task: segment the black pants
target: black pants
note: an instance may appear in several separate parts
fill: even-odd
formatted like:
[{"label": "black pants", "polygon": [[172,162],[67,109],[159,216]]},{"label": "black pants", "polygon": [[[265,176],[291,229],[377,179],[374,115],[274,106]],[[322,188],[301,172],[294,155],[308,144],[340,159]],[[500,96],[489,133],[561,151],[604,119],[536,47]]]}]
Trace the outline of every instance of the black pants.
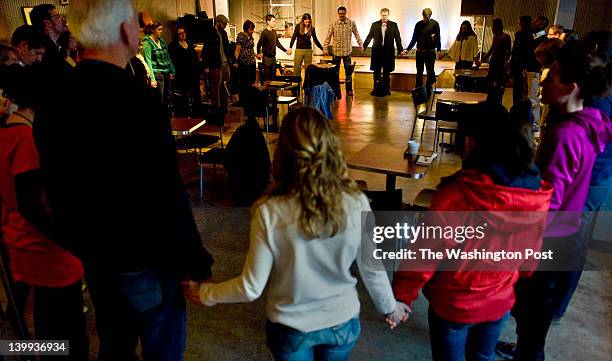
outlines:
[{"label": "black pants", "polygon": [[175,110],[178,114],[186,114],[201,105],[202,101],[200,86],[200,79],[199,74],[195,73],[196,74],[177,74],[173,82],[174,93],[178,94],[180,99],[178,99],[173,95],[173,103]]},{"label": "black pants", "polygon": [[564,271],[543,271],[535,273],[529,278],[520,280],[515,286],[517,300],[512,312],[517,322],[517,351],[516,360],[525,361],[543,361],[545,357],[544,350],[546,338],[553,316],[558,309],[571,282],[572,272]]},{"label": "black pants", "polygon": [[[373,74],[374,80],[374,92],[378,89],[382,90],[386,94],[390,94],[390,72],[384,64],[382,67],[375,69]],[[380,85],[379,82],[383,82]],[[380,76],[382,72],[382,77]]]},{"label": "black pants", "polygon": [[427,77],[426,86],[428,95],[431,95],[432,86],[436,81],[434,66],[436,58],[436,54],[435,51],[417,51],[416,56],[416,65],[417,69],[416,82],[416,87],[419,87],[423,85],[423,72],[425,66],[427,73]]},{"label": "black pants", "polygon": [[37,340],[69,340],[70,356],[41,356],[41,360],[74,360],[85,361],[89,359],[89,342],[86,329],[86,320],[83,311],[82,282],[80,281],[68,286],[55,288],[39,286],[33,286],[20,282],[15,282],[15,295],[18,311],[23,314],[30,290],[33,289],[34,295],[33,315],[35,335]]}]

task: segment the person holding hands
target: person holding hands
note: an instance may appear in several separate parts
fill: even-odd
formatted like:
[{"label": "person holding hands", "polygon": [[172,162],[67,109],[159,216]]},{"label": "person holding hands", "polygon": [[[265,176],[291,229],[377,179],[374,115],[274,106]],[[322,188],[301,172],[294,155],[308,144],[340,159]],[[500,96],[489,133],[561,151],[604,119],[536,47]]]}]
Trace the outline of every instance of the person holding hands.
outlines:
[{"label": "person holding hands", "polygon": [[[390,95],[390,74],[395,68],[395,53],[393,41],[395,41],[398,53],[402,55],[407,55],[407,51],[402,49],[401,39],[397,23],[389,20],[389,9],[383,8],[381,11],[381,20],[372,23],[369,34],[367,36],[363,45],[365,49],[373,39],[370,69],[374,71],[374,88],[370,95],[381,96]],[[382,86],[379,86],[380,82],[382,82]],[[381,89],[380,93],[376,89]],[[382,71],[382,79],[381,76],[381,69]]]},{"label": "person holding hands", "polygon": [[249,248],[242,274],[234,279],[220,283],[202,283],[200,287],[191,287],[190,300],[209,306],[217,304],[255,301],[267,287],[267,344],[276,360],[316,359],[321,360],[347,360],[360,334],[359,310],[360,304],[356,287],[357,279],[351,273],[351,265],[356,261],[362,278],[379,312],[385,315],[390,328],[407,319],[411,310],[407,305],[395,300],[386,272],[364,256],[368,246],[376,246],[371,242],[362,242],[361,212],[371,210],[367,199],[348,176],[347,167],[332,125],[321,113],[311,108],[304,107],[290,112],[283,120],[273,164],[274,186],[269,194],[256,202],[252,210]]}]

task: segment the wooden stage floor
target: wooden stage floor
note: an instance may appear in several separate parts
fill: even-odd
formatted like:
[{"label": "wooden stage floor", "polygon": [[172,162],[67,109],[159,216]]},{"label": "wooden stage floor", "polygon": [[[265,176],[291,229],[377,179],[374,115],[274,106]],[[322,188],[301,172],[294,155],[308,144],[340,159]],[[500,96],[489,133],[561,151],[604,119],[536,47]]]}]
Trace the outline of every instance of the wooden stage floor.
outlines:
[{"label": "wooden stage floor", "polygon": [[[408,59],[396,59],[395,66],[395,71],[391,73],[391,89],[399,91],[408,91],[415,87],[416,75],[416,61],[413,57]],[[356,64],[354,76],[354,88],[359,89],[372,89],[373,85],[372,71],[370,69],[370,57],[365,57],[355,56],[351,58]],[[438,80],[438,87],[452,87],[454,83],[454,76],[452,75],[455,65],[454,61],[448,60],[436,60],[434,69]],[[331,60],[331,56],[313,56],[313,63],[317,63],[321,60]],[[344,77],[343,65],[341,68],[341,77]]]}]

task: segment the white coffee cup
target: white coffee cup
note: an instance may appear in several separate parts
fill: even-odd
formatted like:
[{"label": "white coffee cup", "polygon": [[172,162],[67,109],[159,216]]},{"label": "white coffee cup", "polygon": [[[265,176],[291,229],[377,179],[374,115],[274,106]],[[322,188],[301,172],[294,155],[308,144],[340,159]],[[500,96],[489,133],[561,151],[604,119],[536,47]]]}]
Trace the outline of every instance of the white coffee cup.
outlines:
[{"label": "white coffee cup", "polygon": [[416,156],[418,153],[419,148],[420,144],[417,142],[412,140],[408,142],[409,154],[413,156]]}]

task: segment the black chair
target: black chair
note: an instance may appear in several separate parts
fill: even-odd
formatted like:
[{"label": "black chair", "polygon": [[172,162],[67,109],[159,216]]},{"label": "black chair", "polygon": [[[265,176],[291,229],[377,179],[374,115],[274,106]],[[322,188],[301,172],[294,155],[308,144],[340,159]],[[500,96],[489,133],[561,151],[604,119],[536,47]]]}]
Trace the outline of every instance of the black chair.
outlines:
[{"label": "black chair", "polygon": [[[420,140],[422,144],[423,135],[426,121],[437,121],[435,112],[429,111],[427,109],[427,100],[428,102],[427,92],[425,87],[421,86],[422,87],[415,88],[411,90],[412,98],[415,111],[415,116],[410,138],[412,140],[414,137],[414,132],[416,127],[416,123],[419,118],[423,120]],[[420,111],[423,105],[425,105],[425,110]]]},{"label": "black chair", "polygon": [[260,90],[254,86],[249,86],[245,91],[245,96],[246,100],[242,104],[244,108],[245,112],[247,116],[253,116],[256,118],[263,118],[264,124],[266,130],[266,134],[270,133],[269,132],[269,118],[273,111],[278,111],[276,110],[271,110],[269,106],[268,94]]},{"label": "black chair", "polygon": [[458,131],[458,124],[461,111],[460,105],[438,101],[436,104],[436,119],[437,117],[435,136],[434,152],[438,152],[437,151],[441,134],[441,141],[444,142],[444,134],[449,133],[451,136],[451,145],[454,140],[454,135],[456,135]]},{"label": "black chair", "polygon": [[367,197],[370,203],[370,205],[373,211],[401,211],[403,207],[402,198],[402,189],[397,189],[390,191],[370,191],[366,190],[364,193]]},{"label": "black chair", "polygon": [[292,93],[292,96],[296,97],[299,101],[301,94],[301,84],[302,80],[301,76],[295,75],[285,75],[281,76],[277,76],[272,80],[278,81],[282,81],[287,82],[296,83],[299,85],[296,87],[294,87],[290,89]]},{"label": "black chair", "polygon": [[[213,181],[216,182],[216,165],[223,165],[225,156],[225,151],[222,132],[224,124],[225,116],[224,112],[220,111],[216,111],[207,117],[207,125],[214,126],[219,128],[219,137],[202,134],[194,134],[194,136],[205,136],[218,138],[217,139],[219,146],[210,148],[208,151],[199,153],[198,161],[200,180],[200,198],[203,198],[204,165],[209,164],[213,164]],[[214,145],[216,142],[209,145]]]}]

